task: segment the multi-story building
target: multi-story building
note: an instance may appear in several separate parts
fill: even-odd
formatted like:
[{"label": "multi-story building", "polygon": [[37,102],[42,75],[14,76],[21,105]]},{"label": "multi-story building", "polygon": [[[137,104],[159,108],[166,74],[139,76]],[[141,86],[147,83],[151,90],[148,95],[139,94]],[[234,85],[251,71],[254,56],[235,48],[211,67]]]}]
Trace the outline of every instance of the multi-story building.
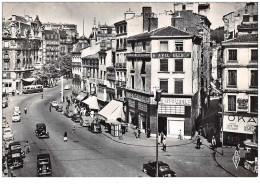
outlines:
[{"label": "multi-story building", "polygon": [[[169,26],[132,36],[127,39],[127,70],[126,95],[127,113],[126,117],[127,122],[137,125],[143,132],[149,128],[153,134],[156,133],[158,121],[158,131],[162,131],[169,136],[175,136],[180,135],[180,130],[184,136],[191,136],[194,123],[199,114],[199,69],[201,61],[201,40],[199,37],[171,26]],[[157,88],[163,90],[161,101],[158,109],[159,117],[157,121],[157,110],[154,98],[154,92]]]},{"label": "multi-story building", "polygon": [[222,103],[223,143],[226,145],[235,145],[239,143],[242,144],[247,139],[252,139],[254,130],[257,128],[258,120],[257,114],[258,112],[258,35],[256,30],[258,13],[256,8],[257,6],[253,3],[249,3],[243,8],[224,16],[223,19],[225,23],[226,36],[226,40],[222,42],[223,57],[222,72],[222,84],[223,92]]},{"label": "multi-story building", "polygon": [[34,80],[30,78],[31,74],[34,69],[35,64],[41,63],[42,59],[41,54],[41,35],[42,31],[38,16],[36,17],[35,21],[27,15],[24,17],[20,16],[12,15],[12,18],[2,21],[3,25],[2,38],[2,53],[3,51],[2,66],[3,78],[2,82],[3,88],[2,88],[4,93],[8,93],[16,90],[21,91],[24,85],[31,84]]}]

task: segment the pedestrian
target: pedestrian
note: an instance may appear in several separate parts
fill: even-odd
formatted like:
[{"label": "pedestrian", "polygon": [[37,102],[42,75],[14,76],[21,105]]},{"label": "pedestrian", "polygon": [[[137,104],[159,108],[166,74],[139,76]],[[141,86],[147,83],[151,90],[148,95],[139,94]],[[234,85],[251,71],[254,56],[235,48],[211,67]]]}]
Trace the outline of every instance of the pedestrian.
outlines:
[{"label": "pedestrian", "polygon": [[140,134],[141,134],[140,128],[137,127],[138,138],[140,138]]},{"label": "pedestrian", "polygon": [[49,111],[51,112],[51,104],[49,107]]},{"label": "pedestrian", "polygon": [[216,146],[216,140],[214,136],[212,138],[212,149],[215,150]]},{"label": "pedestrian", "polygon": [[25,146],[25,151],[27,155],[30,151],[30,148],[29,143],[30,142],[26,141]]},{"label": "pedestrian", "polygon": [[180,132],[178,136],[178,139],[182,140],[182,133],[180,129]]},{"label": "pedestrian", "polygon": [[64,142],[67,142],[67,132],[65,132],[64,135]]},{"label": "pedestrian", "polygon": [[161,136],[161,133],[158,133],[158,139],[157,139],[159,146],[161,144],[160,140]]},{"label": "pedestrian", "polygon": [[135,125],[134,129],[134,133],[136,140],[138,138],[137,127]]},{"label": "pedestrian", "polygon": [[147,128],[147,138],[151,138],[150,137],[151,132],[149,128]]},{"label": "pedestrian", "polygon": [[199,132],[198,131],[199,135],[201,135],[203,127],[202,129],[202,125],[201,127],[200,125]]},{"label": "pedestrian", "polygon": [[162,149],[165,153],[166,149],[166,137],[164,137],[163,140],[162,145],[163,143],[163,147]]},{"label": "pedestrian", "polygon": [[161,135],[161,143],[163,143],[164,134],[162,130]]},{"label": "pedestrian", "polygon": [[197,143],[196,148],[199,149],[200,149],[201,145],[201,140],[199,134],[197,138]]},{"label": "pedestrian", "polygon": [[75,126],[73,126],[72,131],[73,134],[76,134]]},{"label": "pedestrian", "polygon": [[25,105],[24,109],[24,113],[27,114],[27,109]]},{"label": "pedestrian", "polygon": [[236,149],[237,153],[240,154],[240,144],[237,144]]},{"label": "pedestrian", "polygon": [[41,93],[41,99],[43,99],[43,93]]}]

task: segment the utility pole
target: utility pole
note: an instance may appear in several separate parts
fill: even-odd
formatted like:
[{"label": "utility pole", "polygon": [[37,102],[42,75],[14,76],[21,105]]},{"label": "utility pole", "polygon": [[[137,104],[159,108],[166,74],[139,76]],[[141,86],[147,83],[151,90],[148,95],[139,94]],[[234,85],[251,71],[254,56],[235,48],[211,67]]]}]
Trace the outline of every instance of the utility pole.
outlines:
[{"label": "utility pole", "polygon": [[155,96],[155,100],[157,103],[157,120],[156,135],[156,177],[158,177],[158,167],[159,169],[158,162],[158,131],[159,133],[158,128],[159,128],[158,125],[158,118],[159,120],[158,115],[158,106],[160,99],[161,101],[161,96],[162,90],[156,90]]},{"label": "utility pole", "polygon": [[64,98],[63,97],[63,90],[64,92],[63,87],[63,76],[61,76],[61,93],[60,91],[61,97],[61,101],[62,103]]}]

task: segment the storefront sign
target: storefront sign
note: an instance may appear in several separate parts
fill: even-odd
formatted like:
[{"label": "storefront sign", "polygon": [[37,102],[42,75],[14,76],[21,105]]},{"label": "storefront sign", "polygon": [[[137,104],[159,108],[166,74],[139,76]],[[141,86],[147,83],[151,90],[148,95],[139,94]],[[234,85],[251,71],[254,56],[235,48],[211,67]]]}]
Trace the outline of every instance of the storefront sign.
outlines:
[{"label": "storefront sign", "polygon": [[237,107],[238,111],[247,111],[248,109],[248,99],[240,98],[237,99],[237,105],[238,103]]},{"label": "storefront sign", "polygon": [[[164,105],[170,105],[191,106],[192,102],[191,103],[191,98],[168,98],[162,97],[160,102],[159,103],[159,104]],[[156,104],[156,103],[153,97],[152,96],[151,101],[154,104]]]},{"label": "storefront sign", "polygon": [[149,97],[148,97],[138,94],[130,92],[126,92],[126,98],[133,99],[137,100],[142,102],[149,103],[150,101]]},{"label": "storefront sign", "polygon": [[253,130],[254,131],[258,121],[257,117],[253,117],[237,116],[224,116],[223,123],[223,130],[226,132],[242,133],[247,134],[253,134]]},{"label": "storefront sign", "polygon": [[144,57],[149,58],[151,57],[150,53],[128,53],[127,52],[126,57],[130,58],[133,57],[131,58],[135,58],[142,57],[140,58]]},{"label": "storefront sign", "polygon": [[162,52],[158,53],[154,53],[152,54],[152,58],[161,58],[159,59],[164,58],[162,59],[167,58],[191,58],[191,52],[171,52],[173,53],[167,52],[160,53]]}]

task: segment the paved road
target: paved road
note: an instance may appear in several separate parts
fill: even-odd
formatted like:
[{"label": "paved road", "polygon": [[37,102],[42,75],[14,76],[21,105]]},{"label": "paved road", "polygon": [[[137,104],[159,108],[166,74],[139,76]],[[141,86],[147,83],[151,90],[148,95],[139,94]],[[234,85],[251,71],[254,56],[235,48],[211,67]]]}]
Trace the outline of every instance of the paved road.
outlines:
[{"label": "paved road", "polygon": [[[8,108],[3,110],[3,115],[7,117],[15,136],[15,140],[20,140],[24,145],[24,141],[28,140],[31,147],[31,151],[24,160],[24,168],[18,169],[14,171],[15,175],[19,177],[33,177],[37,176],[36,167],[36,156],[41,153],[49,153],[51,156],[53,176],[58,177],[80,177],[84,176],[89,177],[143,177],[148,176],[142,172],[142,164],[155,159],[155,147],[144,147],[132,145],[127,145],[118,143],[101,134],[94,134],[76,124],[76,135],[72,134],[73,122],[60,113],[53,110],[49,113],[49,102],[53,100],[59,100],[60,85],[55,88],[44,90],[44,99],[40,99],[40,94],[36,94],[22,95],[14,97]],[[218,177],[231,176],[220,168],[214,160],[212,150],[205,147],[200,150],[195,149],[195,145],[192,143],[186,145],[175,147],[170,147],[166,153],[159,151],[159,159],[168,163],[172,169],[176,172],[178,177],[190,177],[213,176]],[[22,121],[19,123],[11,123],[11,117],[13,106],[20,106],[20,109],[27,105],[28,115],[22,114]],[[50,134],[50,139],[38,139],[35,135],[35,125],[44,121]],[[66,130],[68,133],[68,143],[63,142],[63,135]],[[70,95],[72,91],[65,91],[65,95]],[[71,81],[65,81],[65,83],[71,83]]]}]

